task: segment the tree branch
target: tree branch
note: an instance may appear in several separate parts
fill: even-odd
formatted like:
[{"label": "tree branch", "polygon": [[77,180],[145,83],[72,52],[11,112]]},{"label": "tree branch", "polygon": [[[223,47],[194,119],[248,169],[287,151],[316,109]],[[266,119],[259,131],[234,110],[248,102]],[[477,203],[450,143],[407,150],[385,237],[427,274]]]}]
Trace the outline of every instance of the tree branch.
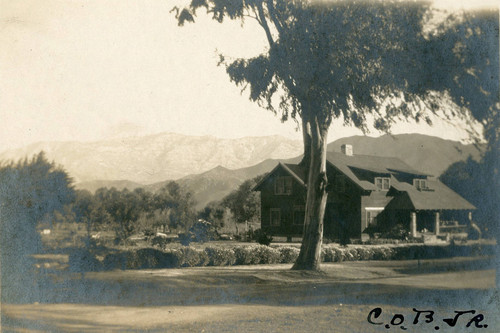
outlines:
[{"label": "tree branch", "polygon": [[270,46],[272,47],[274,43],[274,41],[268,24],[264,12],[262,3],[259,2],[257,5],[258,13],[260,24],[264,30]]},{"label": "tree branch", "polygon": [[267,7],[269,15],[275,26],[278,31],[279,35],[282,36],[284,31],[283,26],[280,21],[279,21],[274,7],[273,0],[267,0]]}]

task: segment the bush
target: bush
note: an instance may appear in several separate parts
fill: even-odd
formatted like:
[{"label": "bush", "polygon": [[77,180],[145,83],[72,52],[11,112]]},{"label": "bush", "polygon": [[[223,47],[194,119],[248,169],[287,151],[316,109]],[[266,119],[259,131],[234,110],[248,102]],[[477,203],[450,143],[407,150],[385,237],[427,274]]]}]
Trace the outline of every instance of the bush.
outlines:
[{"label": "bush", "polygon": [[273,239],[273,237],[269,235],[267,235],[262,229],[258,229],[253,232],[253,237],[259,244],[269,246],[271,243]]},{"label": "bush", "polygon": [[174,252],[178,252],[180,256],[180,267],[185,267],[206,266],[209,262],[209,258],[206,252],[202,250],[198,250],[194,248],[190,247],[185,247],[179,250],[174,250]]},{"label": "bush", "polygon": [[193,226],[189,229],[189,233],[191,237],[191,241],[203,243],[217,238],[217,233],[215,227],[210,222],[200,219],[195,222]]},{"label": "bush", "polygon": [[409,238],[410,234],[408,229],[406,228],[401,224],[397,224],[387,232],[382,234],[380,238],[396,239],[401,240],[406,240]]},{"label": "bush", "polygon": [[264,245],[258,245],[255,250],[259,265],[260,264],[275,264],[280,262],[280,252],[277,250],[268,246]]},{"label": "bush", "polygon": [[334,247],[326,247],[322,248],[321,256],[323,262],[340,262],[344,261],[344,251],[345,250]]},{"label": "bush", "polygon": [[206,247],[205,251],[209,259],[208,265],[213,266],[217,266],[234,265],[236,261],[235,250],[222,247]]},{"label": "bush", "polygon": [[384,247],[377,247],[379,248],[374,248],[373,252],[373,260],[391,260],[393,257],[394,252],[392,248]]},{"label": "bush", "polygon": [[189,233],[179,233],[178,236],[180,243],[185,246],[189,246],[192,240],[192,234],[188,232]]},{"label": "bush", "polygon": [[294,263],[296,260],[298,256],[300,251],[298,248],[292,247],[280,247],[276,250],[278,250],[280,254],[280,263]]},{"label": "bush", "polygon": [[88,249],[84,248],[78,248],[74,250],[69,254],[69,267],[70,271],[77,272],[93,271],[97,271],[101,269],[101,262],[97,259],[95,255],[91,253]]},{"label": "bush", "polygon": [[240,246],[234,248],[235,258],[236,258],[235,263],[237,265],[244,265],[257,264],[259,263],[259,259],[257,257],[255,249],[253,246]]},{"label": "bush", "polygon": [[119,269],[125,269],[138,268],[133,266],[136,264],[133,257],[135,253],[127,251],[121,251],[123,252],[111,253],[105,256],[103,263],[103,265],[106,270]]},{"label": "bush", "polygon": [[163,252],[157,249],[149,248],[145,248],[137,251],[136,253],[138,268],[157,268],[170,267],[167,258],[166,253]]}]

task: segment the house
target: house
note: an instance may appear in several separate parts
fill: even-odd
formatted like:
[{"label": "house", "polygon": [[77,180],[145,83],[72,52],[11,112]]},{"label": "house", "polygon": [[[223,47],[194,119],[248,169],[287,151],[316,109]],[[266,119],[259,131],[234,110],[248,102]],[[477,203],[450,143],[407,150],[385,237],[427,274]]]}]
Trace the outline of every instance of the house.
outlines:
[{"label": "house", "polygon": [[[324,221],[324,234],[326,238],[337,239],[347,238],[359,239],[369,226],[381,230],[388,230],[399,224],[409,231],[412,237],[416,237],[421,233],[443,234],[450,230],[464,228],[469,225],[471,214],[475,207],[449,188],[430,175],[418,171],[397,158],[354,154],[352,145],[342,145],[342,153],[328,152],[327,159],[328,196]],[[270,234],[289,237],[302,235],[305,210],[307,173],[305,167],[300,164],[279,163],[270,173],[255,186],[254,190],[261,192],[261,228]]]}]

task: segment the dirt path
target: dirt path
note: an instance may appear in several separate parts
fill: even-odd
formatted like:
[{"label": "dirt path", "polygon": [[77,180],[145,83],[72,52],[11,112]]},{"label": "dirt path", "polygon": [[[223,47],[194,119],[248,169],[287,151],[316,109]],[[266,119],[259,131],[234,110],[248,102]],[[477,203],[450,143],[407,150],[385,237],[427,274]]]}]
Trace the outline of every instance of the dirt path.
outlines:
[{"label": "dirt path", "polygon": [[[336,264],[324,264],[324,273],[291,272],[288,265],[240,266],[153,270],[121,271],[87,273],[83,279],[78,275],[59,277],[46,297],[37,304],[2,304],[2,331],[25,332],[361,332],[402,330],[400,326],[414,332],[436,331],[435,326],[440,324],[440,331],[462,331],[474,315],[466,314],[452,330],[442,319],[455,317],[454,310],[473,310],[484,315],[482,331],[498,332],[499,301],[495,286],[495,271],[482,266],[474,267],[474,259],[456,259],[452,260],[373,262],[352,262]],[[424,323],[423,316],[418,324],[413,324],[415,313],[412,308],[436,311],[433,323]],[[383,325],[370,324],[367,320],[369,311],[380,306],[384,312],[377,318]],[[390,325],[395,313],[403,314],[405,321],[400,325]]]}]

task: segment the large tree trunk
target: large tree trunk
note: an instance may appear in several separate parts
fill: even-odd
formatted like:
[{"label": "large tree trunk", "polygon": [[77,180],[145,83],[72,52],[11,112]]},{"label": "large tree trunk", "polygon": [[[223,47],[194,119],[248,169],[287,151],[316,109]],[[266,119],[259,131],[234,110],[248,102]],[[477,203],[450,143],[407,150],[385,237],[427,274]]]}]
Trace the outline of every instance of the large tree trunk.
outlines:
[{"label": "large tree trunk", "polygon": [[310,165],[311,155],[311,143],[312,139],[311,134],[311,128],[309,120],[304,117],[303,116],[302,123],[303,142],[304,146],[304,154],[300,164],[308,169]]},{"label": "large tree trunk", "polygon": [[310,123],[311,135],[310,156],[310,162],[308,174],[306,208],[304,225],[303,238],[299,256],[292,269],[299,270],[319,270],[321,259],[321,249],[323,234],[323,222],[325,211],[327,198],[326,185],[327,187],[326,164],[327,138],[329,125],[319,120],[315,117]]}]

